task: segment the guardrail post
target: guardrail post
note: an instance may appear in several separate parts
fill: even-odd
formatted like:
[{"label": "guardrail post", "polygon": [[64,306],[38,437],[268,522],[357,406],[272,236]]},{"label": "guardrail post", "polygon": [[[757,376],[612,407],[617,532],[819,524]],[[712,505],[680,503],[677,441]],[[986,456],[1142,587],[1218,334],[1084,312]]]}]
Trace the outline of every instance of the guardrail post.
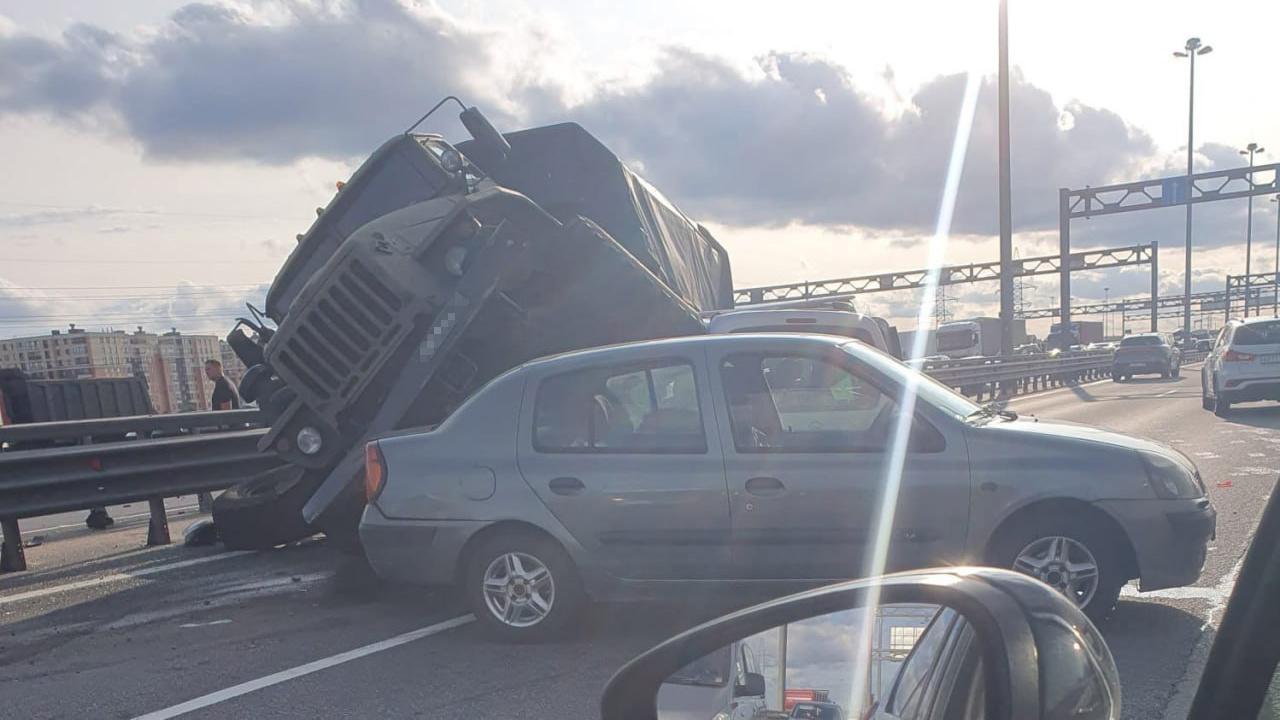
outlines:
[{"label": "guardrail post", "polygon": [[171,542],[170,532],[163,498],[149,498],[150,518],[146,546],[166,545]]},{"label": "guardrail post", "polygon": [[3,541],[0,545],[0,572],[25,571],[27,567],[20,531],[16,517],[0,519],[0,530],[3,534]]}]

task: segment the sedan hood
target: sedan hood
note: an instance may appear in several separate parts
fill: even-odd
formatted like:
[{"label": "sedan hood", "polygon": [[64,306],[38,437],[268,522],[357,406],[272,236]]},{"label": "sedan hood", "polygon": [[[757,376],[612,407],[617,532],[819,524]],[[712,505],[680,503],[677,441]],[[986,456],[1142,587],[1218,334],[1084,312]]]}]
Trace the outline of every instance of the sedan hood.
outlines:
[{"label": "sedan hood", "polygon": [[1194,470],[1194,464],[1184,454],[1171,446],[1151,439],[1117,432],[1094,426],[1058,420],[1043,420],[1036,418],[1021,418],[1008,422],[993,422],[982,428],[987,431],[1051,438],[1064,438],[1123,448],[1149,452],[1169,457]]}]

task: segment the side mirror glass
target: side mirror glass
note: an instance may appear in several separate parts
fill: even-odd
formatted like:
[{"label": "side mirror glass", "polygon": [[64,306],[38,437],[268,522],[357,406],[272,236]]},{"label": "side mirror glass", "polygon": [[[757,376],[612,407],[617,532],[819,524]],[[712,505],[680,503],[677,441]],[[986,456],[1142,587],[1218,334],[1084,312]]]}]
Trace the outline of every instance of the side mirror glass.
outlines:
[{"label": "side mirror glass", "polygon": [[802,718],[808,720],[901,720],[945,717],[979,720],[1118,720],[1121,694],[1113,659],[1091,622],[1058,592],[1025,576],[1001,570],[964,568],[906,573],[830,586],[736,612],[672,638],[628,664],[610,681],[601,704],[604,720],[703,718]]}]

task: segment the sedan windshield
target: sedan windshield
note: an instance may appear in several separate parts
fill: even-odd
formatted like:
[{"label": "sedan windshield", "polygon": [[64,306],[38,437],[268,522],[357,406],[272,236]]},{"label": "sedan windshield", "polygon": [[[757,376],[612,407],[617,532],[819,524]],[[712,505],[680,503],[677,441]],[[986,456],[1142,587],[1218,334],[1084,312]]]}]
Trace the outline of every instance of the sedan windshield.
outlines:
[{"label": "sedan windshield", "polygon": [[[958,419],[962,420],[981,410],[981,406],[977,404],[926,374],[920,373],[917,391],[918,400],[938,409]],[[841,346],[846,352],[888,377],[900,386],[905,384],[910,374],[919,372],[876,349],[857,342],[845,344]]]}]

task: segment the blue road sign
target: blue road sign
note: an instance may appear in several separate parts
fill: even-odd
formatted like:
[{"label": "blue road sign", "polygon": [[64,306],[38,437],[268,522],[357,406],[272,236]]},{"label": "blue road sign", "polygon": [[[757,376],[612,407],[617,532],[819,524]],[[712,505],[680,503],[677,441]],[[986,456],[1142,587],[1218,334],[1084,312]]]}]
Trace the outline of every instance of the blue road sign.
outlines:
[{"label": "blue road sign", "polygon": [[1167,178],[1162,181],[1162,192],[1161,194],[1162,204],[1167,205],[1185,204],[1189,197],[1187,177],[1175,177],[1173,178]]}]

